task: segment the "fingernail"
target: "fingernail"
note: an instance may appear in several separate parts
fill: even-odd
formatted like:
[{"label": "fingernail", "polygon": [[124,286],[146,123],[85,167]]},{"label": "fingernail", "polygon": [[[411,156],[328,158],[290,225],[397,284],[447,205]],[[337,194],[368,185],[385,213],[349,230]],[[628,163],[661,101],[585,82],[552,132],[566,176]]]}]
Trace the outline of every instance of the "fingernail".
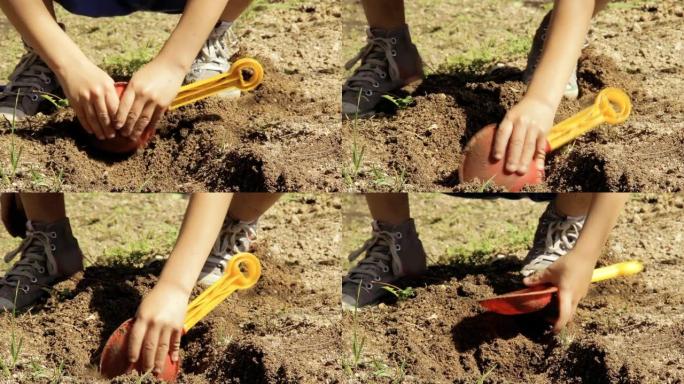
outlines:
[{"label": "fingernail", "polygon": [[110,133],[108,137],[111,139],[115,138],[116,134],[115,136],[115,133]]},{"label": "fingernail", "polygon": [[497,160],[501,160],[501,154],[499,153],[494,153],[494,159]]}]

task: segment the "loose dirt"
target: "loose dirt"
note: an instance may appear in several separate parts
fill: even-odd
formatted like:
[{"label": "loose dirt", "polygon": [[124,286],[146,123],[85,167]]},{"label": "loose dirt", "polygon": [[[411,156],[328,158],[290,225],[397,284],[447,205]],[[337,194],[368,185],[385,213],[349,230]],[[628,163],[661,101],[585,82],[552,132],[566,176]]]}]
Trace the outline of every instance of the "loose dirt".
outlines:
[{"label": "loose dirt", "polygon": [[[1,124],[0,158],[9,160],[13,144],[16,152],[21,149],[20,165],[14,171],[10,161],[3,162],[4,189],[56,189],[70,191],[324,191],[340,189],[339,105],[337,53],[338,48],[340,11],[336,2],[330,0],[308,4],[293,1],[280,4],[257,4],[255,9],[235,26],[240,40],[240,57],[254,57],[265,66],[265,81],[256,91],[245,94],[237,101],[213,99],[168,114],[148,148],[128,158],[106,156],[89,148],[86,138],[71,112],[66,110],[49,117],[36,117],[19,126],[13,135],[9,124]],[[76,26],[76,39],[86,45],[88,53],[99,41],[89,41],[88,36],[102,26],[92,25],[92,29],[78,29],[96,22],[77,17],[71,24]],[[146,14],[132,16],[120,28],[124,30],[148,27]],[[177,16],[158,16],[155,23],[168,27],[173,25]],[[155,33],[155,40],[165,39],[164,33]]]},{"label": "loose dirt", "polygon": [[[286,197],[262,219],[256,252],[262,264],[262,277],[255,288],[234,294],[197,325],[183,338],[181,383],[338,383],[342,376],[339,362],[340,340],[339,286],[340,270],[337,253],[341,205],[336,197],[322,195],[292,195]],[[3,359],[7,360],[12,329],[17,339],[23,338],[24,343],[17,367],[12,370],[10,377],[2,376],[0,382],[25,383],[49,382],[56,367],[62,366],[63,382],[89,383],[109,381],[100,379],[97,370],[100,353],[109,335],[121,322],[134,315],[140,300],[154,286],[162,265],[160,260],[141,268],[95,264],[78,278],[60,283],[45,304],[30,313],[21,314],[14,320],[10,313],[0,316],[0,345]],[[136,383],[141,378],[133,374],[111,381],[115,383]],[[37,375],[32,362],[44,367],[46,379]]]},{"label": "loose dirt", "polygon": [[[465,145],[473,134],[486,125],[500,121],[508,109],[521,99],[525,89],[521,76],[527,49],[517,49],[527,36],[531,37],[545,13],[542,2],[463,2],[447,1],[436,4],[425,1],[407,5],[407,20],[413,31],[413,37],[426,62],[429,75],[420,85],[407,88],[405,94],[413,97],[413,104],[399,111],[389,103],[382,106],[385,116],[363,121],[343,123],[343,154],[346,164],[350,162],[353,147],[365,148],[365,163],[356,177],[347,182],[349,188],[355,190],[399,189],[377,182],[377,174],[402,175],[401,189],[420,191],[448,190],[471,191],[483,188],[482,183],[460,184],[457,172]],[[609,86],[622,88],[631,96],[634,107],[633,114],[626,123],[616,126],[603,126],[550,155],[547,160],[547,182],[532,189],[543,191],[680,191],[684,185],[684,105],[681,101],[684,67],[676,57],[681,56],[684,34],[680,27],[684,18],[681,4],[675,0],[649,3],[619,2],[598,16],[589,35],[590,47],[585,50],[579,62],[580,99],[562,103],[556,118],[559,122],[591,104],[599,90]],[[345,20],[346,45],[356,47],[362,42],[359,33],[364,27],[355,2],[344,7],[356,19]],[[477,68],[478,59],[486,63],[485,68]],[[454,65],[462,62],[466,58],[469,66]],[[346,55],[354,50],[344,48]]]},{"label": "loose dirt", "polygon": [[[481,262],[445,258],[445,250],[458,246],[464,233],[487,232],[490,226],[505,226],[517,220],[526,223],[531,216],[535,221],[545,205],[521,201],[473,202],[450,198],[417,195],[412,198],[412,211],[432,262],[425,278],[405,283],[416,288],[416,297],[401,302],[384,304],[358,313],[358,332],[366,341],[362,362],[350,378],[351,382],[391,383],[401,377],[405,383],[678,383],[684,381],[684,344],[680,336],[684,330],[684,294],[679,283],[684,275],[681,251],[684,210],[684,201],[681,196],[665,195],[651,196],[639,195],[629,203],[599,262],[605,264],[634,259],[642,260],[647,268],[640,275],[594,284],[586,298],[580,303],[574,323],[558,336],[551,335],[546,319],[550,312],[511,317],[485,313],[476,300],[520,288],[517,276],[525,250],[512,251],[495,247],[478,256],[474,251],[471,257]],[[346,356],[350,355],[354,315],[345,313],[343,338]],[[377,375],[378,361],[390,367],[390,378]],[[368,223],[351,226],[352,233],[365,230]],[[441,220],[435,218],[434,209],[439,209]],[[361,244],[352,245],[345,240],[345,249]],[[482,244],[490,244],[498,240],[492,238]]]}]

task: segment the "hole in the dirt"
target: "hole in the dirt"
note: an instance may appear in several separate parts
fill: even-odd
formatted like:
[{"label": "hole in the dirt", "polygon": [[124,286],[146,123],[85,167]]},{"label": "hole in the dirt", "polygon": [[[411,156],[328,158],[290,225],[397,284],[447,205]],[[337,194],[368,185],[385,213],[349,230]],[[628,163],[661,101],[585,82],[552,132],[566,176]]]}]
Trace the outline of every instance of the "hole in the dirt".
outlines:
[{"label": "hole in the dirt", "polygon": [[572,343],[569,347],[558,361],[556,361],[550,371],[555,377],[564,378],[575,383],[578,380],[583,383],[607,384],[613,382],[606,361],[606,351],[600,346],[593,344]]},{"label": "hole in the dirt", "polygon": [[240,342],[233,342],[221,351],[211,344],[207,345],[206,338],[209,329],[195,333],[188,347],[188,351],[184,358],[183,367],[183,373],[188,374],[202,375],[211,382],[234,383],[280,383],[287,384],[296,382],[288,374],[286,369],[282,366],[273,372],[269,372],[266,365],[264,352],[257,346],[250,344],[244,344]]},{"label": "hole in the dirt", "polygon": [[581,190],[604,191],[609,189],[608,181],[606,171],[606,159],[602,157],[594,151],[591,150],[571,152],[560,166],[548,173],[547,183],[550,185],[558,185],[571,190]]}]

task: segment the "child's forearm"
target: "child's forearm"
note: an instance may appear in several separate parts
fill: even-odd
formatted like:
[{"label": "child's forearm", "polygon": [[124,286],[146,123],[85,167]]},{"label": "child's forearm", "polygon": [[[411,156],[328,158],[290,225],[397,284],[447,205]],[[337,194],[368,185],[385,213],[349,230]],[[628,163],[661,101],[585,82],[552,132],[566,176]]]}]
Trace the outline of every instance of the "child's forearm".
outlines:
[{"label": "child's forearm", "polygon": [[35,49],[52,70],[59,76],[72,65],[68,64],[77,60],[88,60],[86,56],[59,26],[42,0],[0,0],[0,7],[25,40]]},{"label": "child's forearm", "polygon": [[190,199],[180,231],[178,238],[160,277],[160,282],[177,286],[189,295],[193,288],[203,266],[220,231],[232,198],[232,194],[214,193],[195,193]]},{"label": "child's forearm", "polygon": [[547,35],[544,50],[525,97],[530,97],[546,103],[555,110],[561,101],[564,89],[578,59],[580,55],[596,4],[596,0],[555,0],[553,17]]},{"label": "child's forearm", "polygon": [[179,68],[184,72],[188,71],[201,48],[226,7],[228,0],[189,0],[178,24],[158,55],[157,59],[163,60]]},{"label": "child's forearm", "polygon": [[584,260],[589,263],[595,264],[600,256],[602,248],[605,244],[609,235],[616,223],[619,215],[629,197],[629,194],[621,193],[595,193],[590,206],[585,223],[572,253],[578,255]]}]

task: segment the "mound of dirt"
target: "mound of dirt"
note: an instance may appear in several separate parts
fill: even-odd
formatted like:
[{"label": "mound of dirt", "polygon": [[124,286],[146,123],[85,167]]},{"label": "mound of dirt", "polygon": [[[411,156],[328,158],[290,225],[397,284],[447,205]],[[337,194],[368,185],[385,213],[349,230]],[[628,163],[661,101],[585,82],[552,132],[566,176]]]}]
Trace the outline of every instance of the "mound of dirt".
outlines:
[{"label": "mound of dirt", "polygon": [[[553,318],[551,311],[519,316],[505,316],[484,312],[476,300],[520,288],[517,272],[521,265],[519,257],[507,256],[481,266],[459,264],[431,266],[424,279],[406,282],[408,286],[418,287],[414,298],[358,312],[358,333],[366,338],[365,361],[355,372],[354,382],[390,383],[398,377],[386,378],[377,376],[372,361],[384,361],[390,366],[403,367],[401,375],[405,383],[474,383],[483,378],[485,383],[676,383],[684,381],[684,342],[680,336],[684,329],[684,294],[679,286],[684,262],[680,255],[683,205],[681,198],[665,195],[630,204],[614,234],[601,263],[605,264],[638,258],[646,264],[646,270],[637,276],[596,283],[580,304],[574,323],[558,336],[552,335],[547,318]],[[350,354],[354,314],[345,314],[345,352]]]}]

